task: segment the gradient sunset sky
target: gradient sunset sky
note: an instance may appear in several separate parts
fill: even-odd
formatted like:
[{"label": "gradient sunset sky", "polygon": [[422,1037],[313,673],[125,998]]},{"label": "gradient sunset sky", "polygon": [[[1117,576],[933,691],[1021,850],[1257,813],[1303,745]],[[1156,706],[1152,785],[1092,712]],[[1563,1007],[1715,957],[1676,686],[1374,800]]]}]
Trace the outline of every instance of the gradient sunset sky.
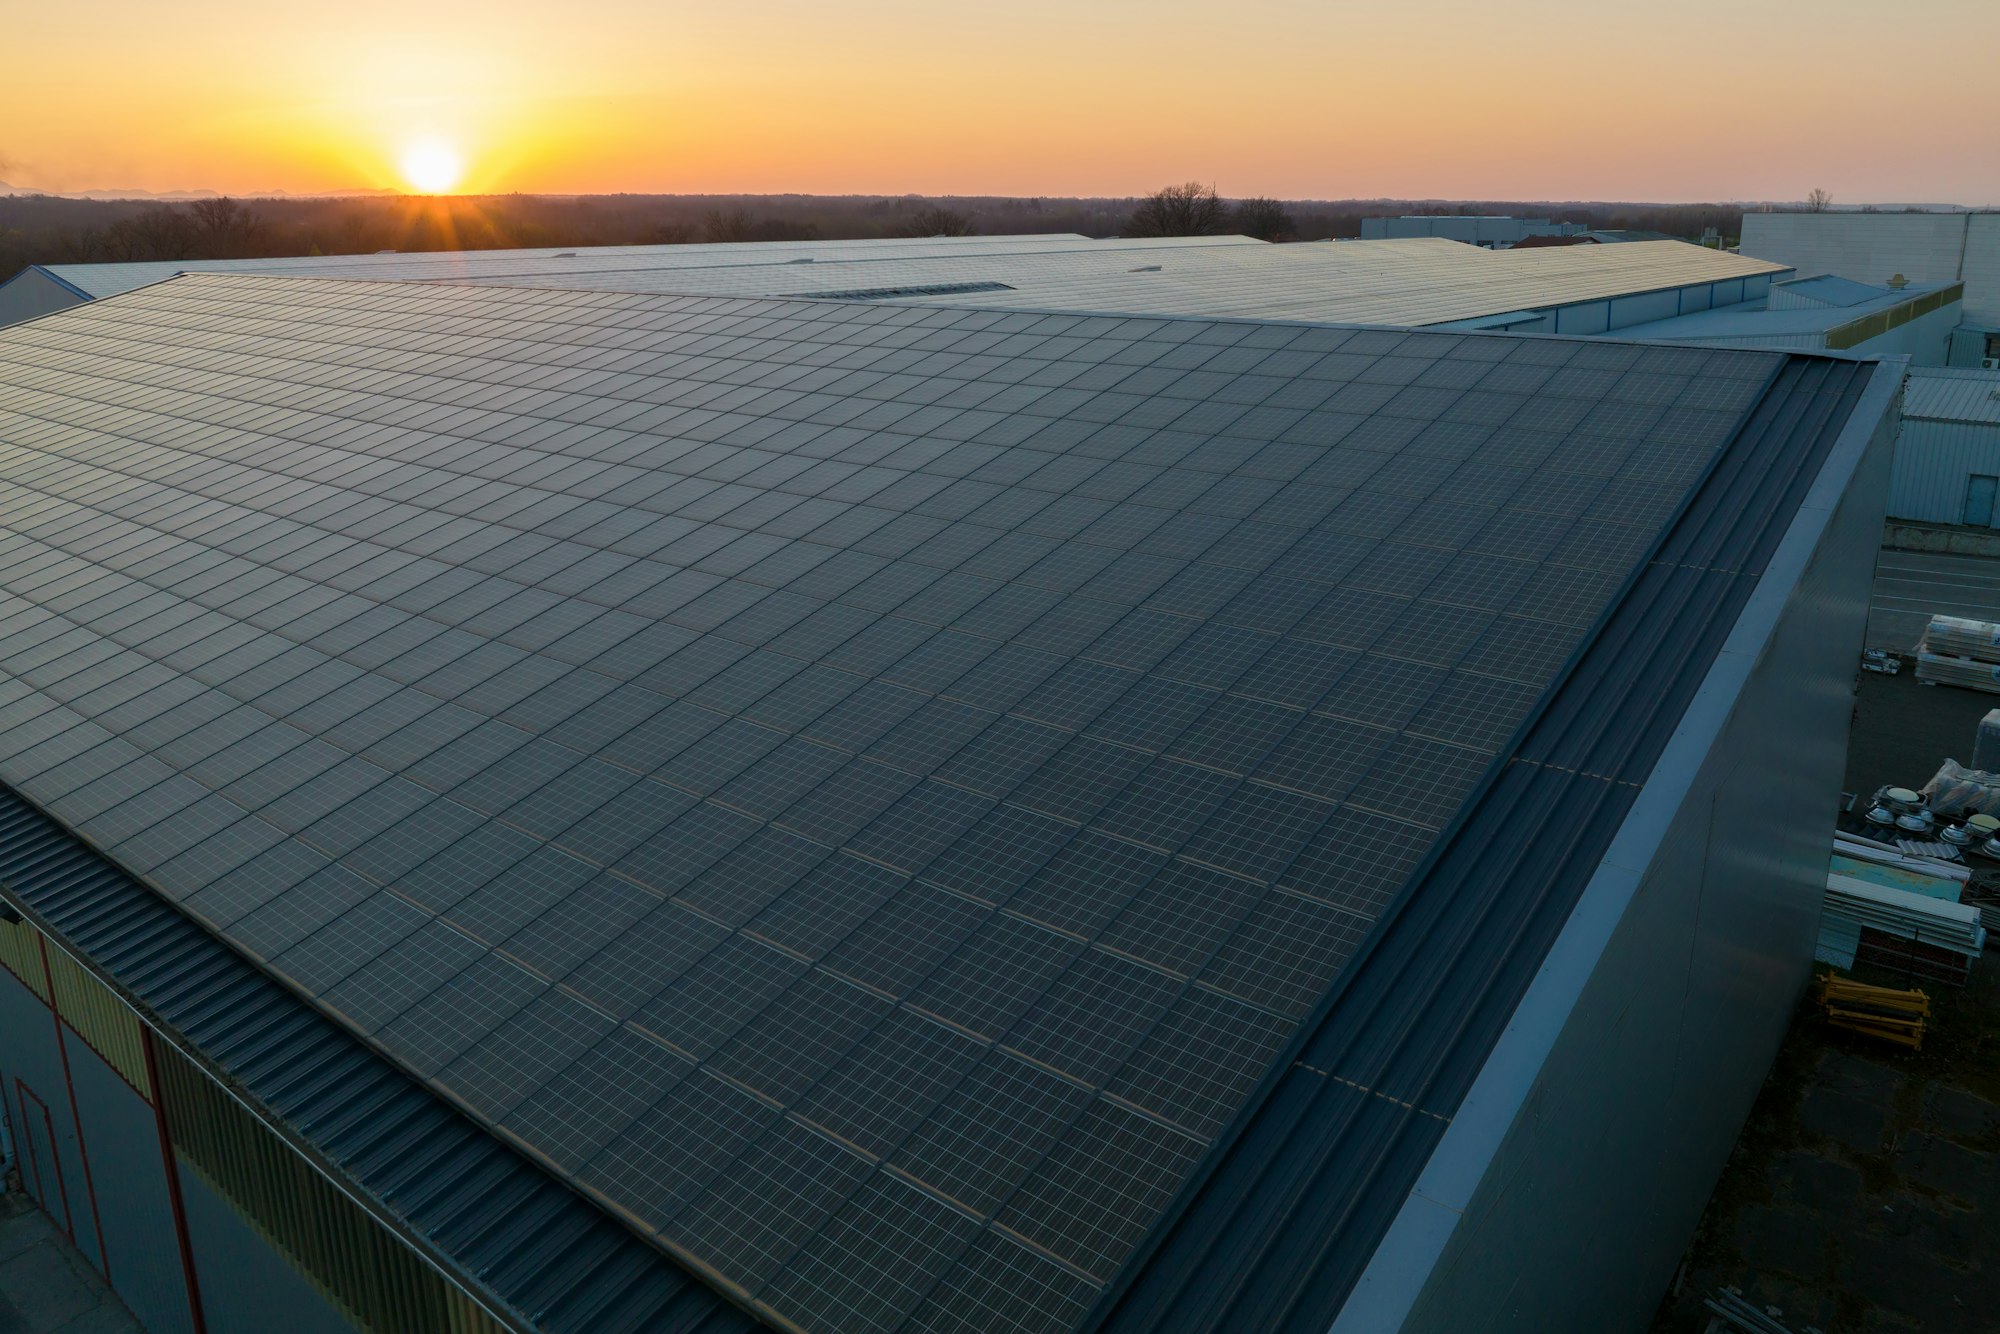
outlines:
[{"label": "gradient sunset sky", "polygon": [[1620,0],[1370,0],[992,0],[978,5],[900,0],[565,0],[346,1],[312,8],[238,0],[21,0],[4,25],[13,57],[0,84],[0,179],[18,188],[270,191],[405,188],[400,162],[420,142],[463,157],[462,191],[1128,195],[1188,177],[1212,181],[1230,196],[1688,200],[1795,199],[1820,186],[1840,201],[2000,203],[2000,122],[1991,103],[2000,48],[2000,0],[1701,0],[1639,5]]}]

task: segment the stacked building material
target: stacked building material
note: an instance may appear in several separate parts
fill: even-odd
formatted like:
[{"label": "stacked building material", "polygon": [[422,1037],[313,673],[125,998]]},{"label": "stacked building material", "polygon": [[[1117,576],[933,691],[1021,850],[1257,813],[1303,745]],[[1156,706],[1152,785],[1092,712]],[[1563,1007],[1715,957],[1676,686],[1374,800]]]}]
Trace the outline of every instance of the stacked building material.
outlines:
[{"label": "stacked building material", "polygon": [[1920,681],[1956,685],[2000,694],[2000,624],[1943,615],[1933,615],[1917,648],[1916,676]]},{"label": "stacked building material", "polygon": [[1982,954],[1986,933],[1979,910],[1974,906],[1836,873],[1829,874],[1816,957],[1839,968],[1851,968],[1861,961],[1962,985],[1974,959]]},{"label": "stacked building material", "polygon": [[1822,1011],[1830,1024],[1915,1048],[1920,1047],[1931,1006],[1927,996],[1922,990],[1879,987],[1828,975],[1819,981],[1819,999]]}]

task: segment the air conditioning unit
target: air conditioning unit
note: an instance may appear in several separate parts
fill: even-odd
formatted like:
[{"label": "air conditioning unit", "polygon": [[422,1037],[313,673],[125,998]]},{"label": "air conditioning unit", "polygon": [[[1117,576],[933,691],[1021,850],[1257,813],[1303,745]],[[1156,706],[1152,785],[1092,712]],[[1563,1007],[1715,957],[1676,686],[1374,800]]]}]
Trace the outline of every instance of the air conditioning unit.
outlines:
[{"label": "air conditioning unit", "polygon": [[1990,357],[1982,359],[1981,365],[1983,369],[1994,370],[2000,370],[2000,357]]}]

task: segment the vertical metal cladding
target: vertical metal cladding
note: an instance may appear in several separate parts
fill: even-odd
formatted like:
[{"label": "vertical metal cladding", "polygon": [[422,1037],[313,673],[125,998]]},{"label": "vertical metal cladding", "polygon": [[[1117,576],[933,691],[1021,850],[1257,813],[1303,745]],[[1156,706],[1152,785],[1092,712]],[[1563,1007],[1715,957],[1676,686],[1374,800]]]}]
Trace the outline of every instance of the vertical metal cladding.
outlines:
[{"label": "vertical metal cladding", "polygon": [[50,991],[47,973],[43,964],[38,936],[34,929],[23,922],[0,921],[0,964],[46,1004],[49,1000]]},{"label": "vertical metal cladding", "polygon": [[184,1057],[163,1043],[154,1046],[163,1108],[175,1155],[224,1198],[356,1325],[385,1334],[496,1334],[505,1328],[436,1272]]},{"label": "vertical metal cladding", "polygon": [[151,1103],[154,1095],[147,1069],[143,1027],[138,1017],[101,983],[66,955],[52,950],[48,955],[48,975],[56,1010],[65,1024],[111,1066],[142,1097]]}]

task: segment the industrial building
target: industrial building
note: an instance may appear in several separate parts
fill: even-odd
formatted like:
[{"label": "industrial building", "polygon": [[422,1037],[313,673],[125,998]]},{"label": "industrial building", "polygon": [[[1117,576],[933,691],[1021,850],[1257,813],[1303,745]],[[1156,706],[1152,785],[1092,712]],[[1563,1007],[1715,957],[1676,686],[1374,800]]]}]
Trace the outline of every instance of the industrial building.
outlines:
[{"label": "industrial building", "polygon": [[787,266],[861,259],[906,259],[943,255],[967,257],[1054,253],[1083,250],[1104,254],[1220,246],[1263,246],[1247,237],[1154,238],[1094,241],[1076,234],[1053,234],[753,243],[723,243],[398,253],[219,260],[149,261],[31,265],[0,285],[0,327],[193,272],[247,273],[405,281],[527,281],[559,285],[586,273],[615,286],[638,272],[750,265]]},{"label": "industrial building", "polygon": [[1361,219],[1361,240],[1440,238],[1491,249],[1505,249],[1527,238],[1576,236],[1590,231],[1586,224],[1552,222],[1548,219],[1525,219],[1502,215],[1413,215],[1370,217]]},{"label": "industrial building", "polygon": [[1805,984],[1825,874],[1821,816],[1837,792],[1902,368],[1854,357],[1264,319],[1053,313],[831,291],[807,299],[193,273],[0,330],[0,964],[0,1073],[28,1187],[154,1331],[434,1331],[1643,1329]]},{"label": "industrial building", "polygon": [[[1044,238],[939,238],[915,242],[751,244],[565,252],[420,254],[215,262],[211,265],[71,265],[28,271],[0,290],[0,322],[5,322],[11,290],[40,294],[48,282],[100,297],[186,272],[252,272],[371,280],[430,281],[608,291],[842,299],[1009,309],[1275,319],[1594,334],[1710,308],[1761,303],[1773,282],[1791,275],[1783,266],[1674,242],[1553,250],[1487,251],[1441,239],[1272,246],[1237,236],[1097,241],[1057,236]],[[26,311],[32,303],[16,297],[13,308]]]},{"label": "industrial building", "polygon": [[1993,528],[2000,526],[2000,372],[1957,369],[1916,369],[1909,374],[1896,449],[1887,510],[1889,517],[1927,523]]},{"label": "industrial building", "polygon": [[1946,365],[1957,367],[2000,369],[2000,212],[1902,213],[1824,212],[1820,213],[1749,213],[1744,216],[1740,253],[1787,264],[1803,275],[1830,275],[1884,285],[1898,276],[1915,284],[1964,284],[1962,323],[1951,335]]},{"label": "industrial building", "polygon": [[1961,324],[1963,283],[1868,285],[1837,277],[1822,276],[1774,282],[1765,300],[1632,326],[1623,331],[1627,337],[1708,345],[1844,351],[1860,355],[1907,356],[1914,366],[1945,366],[1952,337]]}]

